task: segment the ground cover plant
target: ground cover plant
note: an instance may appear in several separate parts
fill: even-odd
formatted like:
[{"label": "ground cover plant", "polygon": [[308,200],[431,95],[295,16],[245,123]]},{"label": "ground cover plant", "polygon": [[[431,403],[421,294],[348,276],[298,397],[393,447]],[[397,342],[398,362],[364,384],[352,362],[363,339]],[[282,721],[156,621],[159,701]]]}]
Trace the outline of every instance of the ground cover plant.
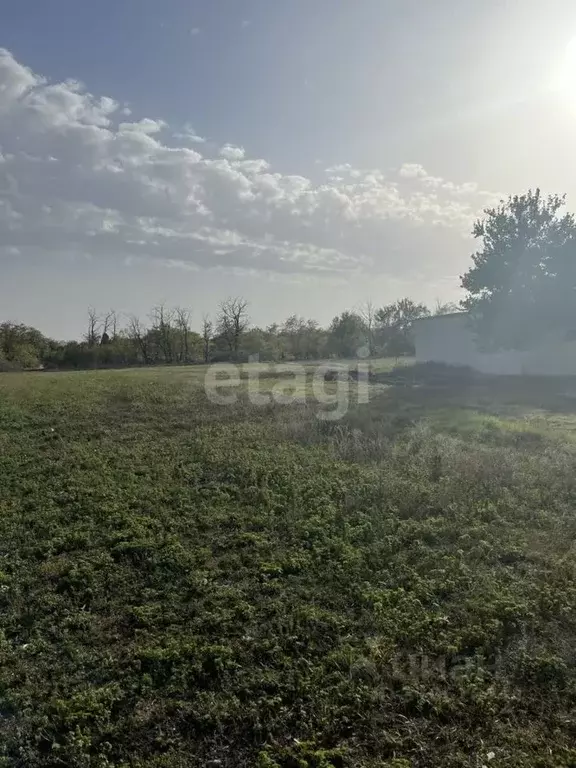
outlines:
[{"label": "ground cover plant", "polygon": [[369,404],[352,408],[339,423],[318,421],[315,404],[255,406],[245,396],[227,408],[210,402],[203,391],[201,369],[8,374],[0,378],[0,766],[172,767],[205,766],[273,768],[422,768],[430,766],[576,766],[575,582],[576,412],[569,381],[498,380],[415,368],[388,375],[384,364]]}]

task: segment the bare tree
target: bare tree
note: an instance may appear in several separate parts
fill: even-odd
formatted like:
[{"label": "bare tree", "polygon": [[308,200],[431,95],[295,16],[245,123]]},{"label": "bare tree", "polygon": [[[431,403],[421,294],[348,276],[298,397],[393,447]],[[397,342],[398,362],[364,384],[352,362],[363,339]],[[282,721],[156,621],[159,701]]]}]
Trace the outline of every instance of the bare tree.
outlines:
[{"label": "bare tree", "polygon": [[111,340],[116,340],[118,333],[119,316],[115,309],[110,309],[104,318],[103,323],[103,334],[105,333],[109,336]]},{"label": "bare tree", "polygon": [[247,300],[239,297],[233,298],[230,297],[220,304],[220,311],[218,319],[218,327],[219,331],[226,341],[231,354],[235,359],[238,355],[242,335],[248,327],[249,321],[247,310],[248,304]]},{"label": "bare tree", "polygon": [[112,319],[111,323],[112,335],[112,339],[115,340],[118,338],[118,327],[120,320],[119,313],[112,309]]},{"label": "bare tree", "polygon": [[174,312],[166,308],[164,303],[153,308],[151,315],[153,326],[157,339],[159,347],[165,362],[169,364],[173,363],[174,359],[174,351],[173,347],[174,337],[172,324],[174,320]]},{"label": "bare tree", "polygon": [[108,344],[111,340],[115,340],[117,336],[117,332],[118,318],[115,310],[110,310],[104,317],[102,323],[102,330],[100,343],[103,345]]},{"label": "bare tree", "polygon": [[366,327],[368,340],[369,353],[370,357],[373,357],[375,353],[375,336],[376,314],[377,311],[371,299],[369,299],[362,304],[359,309],[358,312]]},{"label": "bare tree", "polygon": [[138,317],[132,314],[128,319],[128,326],[127,330],[129,338],[137,351],[142,357],[144,363],[147,364],[150,362],[148,329],[143,325]]},{"label": "bare tree", "polygon": [[210,351],[213,335],[213,324],[208,314],[203,315],[202,326],[203,354],[205,363],[209,363],[210,359]]},{"label": "bare tree", "polygon": [[460,311],[460,307],[454,302],[444,302],[444,303],[437,299],[434,310],[434,315],[442,315],[456,313]]},{"label": "bare tree", "polygon": [[89,347],[97,345],[100,337],[101,319],[94,307],[89,307],[88,312],[88,320],[87,331],[85,335],[85,339]]},{"label": "bare tree", "polygon": [[190,362],[189,350],[190,336],[190,326],[191,312],[185,308],[176,307],[174,311],[176,327],[179,333],[179,358],[178,362]]}]

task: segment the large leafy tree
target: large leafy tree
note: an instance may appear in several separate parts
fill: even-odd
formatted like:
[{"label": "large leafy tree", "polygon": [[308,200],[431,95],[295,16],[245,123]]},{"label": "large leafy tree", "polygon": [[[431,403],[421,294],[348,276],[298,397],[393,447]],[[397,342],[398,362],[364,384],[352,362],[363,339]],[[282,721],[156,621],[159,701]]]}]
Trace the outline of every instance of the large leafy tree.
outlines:
[{"label": "large leafy tree", "polygon": [[572,214],[562,212],[566,198],[556,195],[545,196],[537,189],[520,196],[513,196],[496,207],[486,209],[484,218],[475,222],[473,236],[482,242],[482,246],[472,257],[473,265],[461,279],[467,295],[461,305],[471,313],[480,342],[488,348],[522,348],[552,332],[567,331],[576,326],[576,224]]},{"label": "large leafy tree", "polygon": [[414,354],[414,344],[412,336],[412,326],[415,320],[428,316],[430,312],[424,304],[415,302],[408,298],[404,298],[392,304],[387,305],[378,310],[375,315],[377,336],[380,348],[383,354],[396,356]]},{"label": "large leafy tree", "polygon": [[367,330],[364,322],[361,316],[354,312],[346,311],[340,315],[335,317],[332,321],[329,331],[329,350],[334,354],[343,358],[354,358],[358,356],[359,352],[367,343]]},{"label": "large leafy tree", "polygon": [[2,367],[33,368],[38,366],[54,344],[54,342],[46,337],[38,330],[29,326],[3,321],[0,325],[0,359],[5,361]]}]

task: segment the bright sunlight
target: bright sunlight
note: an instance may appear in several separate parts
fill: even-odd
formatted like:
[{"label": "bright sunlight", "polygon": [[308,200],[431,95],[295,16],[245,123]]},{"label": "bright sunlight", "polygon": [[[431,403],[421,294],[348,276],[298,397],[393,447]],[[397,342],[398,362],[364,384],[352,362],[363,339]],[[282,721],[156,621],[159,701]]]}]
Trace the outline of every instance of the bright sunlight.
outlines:
[{"label": "bright sunlight", "polygon": [[555,84],[555,88],[570,107],[576,112],[576,36],[571,39],[567,45],[561,60]]}]

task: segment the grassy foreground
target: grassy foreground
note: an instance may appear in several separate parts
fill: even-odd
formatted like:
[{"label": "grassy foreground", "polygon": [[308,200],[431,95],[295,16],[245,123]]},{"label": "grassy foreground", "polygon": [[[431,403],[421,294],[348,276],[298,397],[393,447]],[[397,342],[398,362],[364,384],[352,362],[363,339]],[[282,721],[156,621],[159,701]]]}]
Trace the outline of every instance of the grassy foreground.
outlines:
[{"label": "grassy foreground", "polygon": [[244,399],[229,407],[210,404],[196,379],[183,371],[8,375],[0,378],[0,766],[299,768],[413,768],[469,766],[576,767],[576,553],[576,453],[570,397],[557,391],[516,392],[510,383],[499,392],[459,382],[451,390],[383,384],[370,404],[352,410],[339,424],[318,421],[313,405],[254,407]]}]

